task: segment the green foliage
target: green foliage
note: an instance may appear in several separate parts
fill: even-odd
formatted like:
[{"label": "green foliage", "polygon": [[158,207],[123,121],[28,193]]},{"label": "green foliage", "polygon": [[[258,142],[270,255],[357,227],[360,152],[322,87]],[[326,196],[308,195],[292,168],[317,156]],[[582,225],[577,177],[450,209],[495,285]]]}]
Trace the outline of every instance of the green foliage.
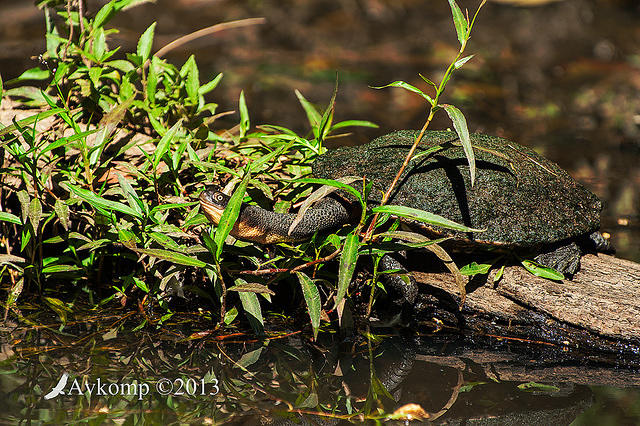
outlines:
[{"label": "green foliage", "polygon": [[[358,258],[363,254],[381,254],[438,243],[387,228],[399,216],[465,232],[476,231],[429,213],[401,206],[384,205],[371,209],[366,202],[372,185],[361,180],[339,181],[306,178],[313,160],[325,151],[325,141],[349,126],[376,127],[372,122],[357,120],[334,122],[337,85],[326,108],[320,110],[297,90],[296,94],[310,126],[306,135],[277,125],[252,126],[245,92],[240,92],[236,131],[215,128],[218,104],[209,100],[212,91],[221,83],[222,73],[203,77],[192,55],[179,67],[154,54],[155,22],[140,36],[134,53],[109,48],[109,39],[117,30],[106,26],[119,11],[143,0],[110,0],[92,17],[84,17],[53,0],[42,0],[40,6],[46,7],[47,45],[41,65],[0,86],[0,92],[34,109],[34,114],[0,130],[0,154],[9,159],[1,177],[3,186],[1,206],[12,206],[0,213],[0,226],[12,253],[0,257],[0,276],[12,278],[5,309],[15,309],[19,297],[33,282],[40,291],[63,285],[89,293],[98,302],[138,300],[159,305],[165,312],[162,322],[174,315],[167,301],[173,287],[191,291],[219,308],[221,324],[231,324],[242,309],[256,332],[262,332],[265,322],[260,299],[271,300],[266,274],[302,291],[315,338],[328,301],[320,297],[325,294],[336,296],[332,301],[338,308],[347,296]],[[329,235],[318,235],[303,244],[278,244],[269,251],[229,238],[243,201],[270,207],[270,200],[280,199],[277,209],[285,211],[311,193],[313,185],[327,185],[350,194],[360,205],[362,214],[357,225]],[[452,119],[474,174],[474,162],[465,119],[458,109],[439,100],[452,73],[472,57],[461,57],[473,25],[450,0],[461,49],[438,85],[422,77],[435,92],[433,97],[401,80],[390,84],[419,94],[430,104],[429,122],[437,109],[444,109]],[[197,198],[207,182],[223,183],[231,179],[237,186],[217,228],[208,230],[208,221],[200,211]],[[66,315],[66,303],[47,304],[60,316]],[[325,261],[339,256],[338,273]],[[309,199],[318,200],[331,190],[321,190]],[[56,13],[63,21],[55,25],[50,13]],[[187,275],[192,285],[181,287]]]}]

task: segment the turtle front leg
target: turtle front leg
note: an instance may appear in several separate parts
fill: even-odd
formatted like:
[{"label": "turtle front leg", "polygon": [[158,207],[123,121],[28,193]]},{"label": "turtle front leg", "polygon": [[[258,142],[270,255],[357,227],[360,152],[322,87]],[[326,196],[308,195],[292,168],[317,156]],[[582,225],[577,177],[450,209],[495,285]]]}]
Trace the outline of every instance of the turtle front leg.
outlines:
[{"label": "turtle front leg", "polygon": [[582,253],[576,242],[571,242],[567,244],[558,246],[556,245],[549,247],[533,259],[543,265],[554,269],[566,275],[573,276],[578,271],[580,264],[580,260]]},{"label": "turtle front leg", "polygon": [[381,271],[390,270],[401,270],[397,273],[391,274],[383,274],[381,277],[384,283],[389,285],[395,293],[396,293],[400,296],[397,302],[402,305],[407,304],[412,307],[418,294],[418,287],[415,279],[398,260],[387,254],[380,259],[379,268]]}]

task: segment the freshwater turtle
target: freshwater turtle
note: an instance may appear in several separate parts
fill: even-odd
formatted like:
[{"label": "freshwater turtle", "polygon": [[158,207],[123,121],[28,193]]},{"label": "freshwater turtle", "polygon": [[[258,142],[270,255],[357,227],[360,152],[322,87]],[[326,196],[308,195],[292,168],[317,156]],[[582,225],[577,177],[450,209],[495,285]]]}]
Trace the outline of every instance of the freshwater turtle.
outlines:
[{"label": "freshwater turtle", "polygon": [[[605,248],[608,244],[599,233],[601,202],[596,196],[557,165],[530,149],[505,139],[481,134],[471,134],[476,160],[476,178],[473,188],[470,183],[468,163],[456,133],[448,131],[427,131],[388,203],[426,210],[483,232],[464,233],[422,224],[417,227],[429,236],[451,236],[449,247],[468,250],[480,246],[510,250],[529,256],[536,256],[536,261],[571,276],[578,270],[582,247]],[[364,177],[373,184],[369,202],[376,204],[393,179],[418,133],[414,131],[397,131],[360,146],[336,148],[320,156],[312,166],[314,177],[333,179],[348,176]],[[306,240],[316,232],[334,229],[352,220],[354,216],[353,208],[348,201],[336,197],[327,198],[306,212],[301,221],[289,235],[288,230],[296,215],[275,213],[252,205],[243,205],[239,219],[230,234],[238,238],[264,243]],[[216,224],[229,197],[214,188],[202,193],[200,201],[205,214]],[[404,296],[409,301],[415,296],[416,290],[411,290]],[[416,223],[411,221],[410,226],[416,230]],[[395,269],[396,263],[386,263]]]}]

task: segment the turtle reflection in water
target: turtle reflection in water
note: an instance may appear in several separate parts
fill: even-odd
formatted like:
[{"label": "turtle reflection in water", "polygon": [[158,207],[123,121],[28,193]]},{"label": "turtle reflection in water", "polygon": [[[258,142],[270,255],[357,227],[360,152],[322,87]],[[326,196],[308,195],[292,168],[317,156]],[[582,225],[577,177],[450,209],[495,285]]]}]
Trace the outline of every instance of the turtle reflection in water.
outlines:
[{"label": "turtle reflection in water", "polygon": [[[609,244],[599,232],[601,203],[597,197],[557,165],[528,148],[502,138],[478,134],[471,135],[476,161],[476,181],[471,187],[468,163],[456,133],[445,131],[427,131],[388,202],[427,211],[484,232],[463,233],[402,219],[411,229],[432,237],[450,236],[446,246],[451,250],[468,250],[483,247],[512,251],[524,256],[534,256],[537,262],[572,276],[578,270],[581,253],[586,250],[610,250]],[[348,176],[364,177],[373,184],[369,202],[374,204],[380,201],[382,193],[389,187],[417,135],[418,131],[397,131],[360,146],[334,149],[319,157],[313,165],[313,175],[318,178],[335,179]],[[261,243],[270,243],[306,240],[314,234],[335,229],[359,216],[357,209],[347,200],[335,196],[326,198],[308,211],[292,232],[287,231],[297,215],[275,213],[253,205],[243,205],[238,220],[231,233],[234,237]],[[206,216],[216,224],[229,198],[215,187],[201,193],[200,201]],[[418,291],[414,283],[407,284],[400,279],[389,281],[408,303],[412,303]],[[398,264],[385,255],[383,269],[396,269]]]}]

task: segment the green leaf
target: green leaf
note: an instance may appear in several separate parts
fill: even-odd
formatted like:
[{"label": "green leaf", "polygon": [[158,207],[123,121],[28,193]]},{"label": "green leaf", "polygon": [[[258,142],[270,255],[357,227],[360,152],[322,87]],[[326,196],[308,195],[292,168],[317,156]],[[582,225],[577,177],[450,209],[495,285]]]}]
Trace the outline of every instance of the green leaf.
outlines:
[{"label": "green leaf", "polygon": [[215,234],[214,239],[216,246],[215,258],[219,260],[221,255],[225,240],[229,234],[238,218],[242,202],[250,177],[250,173],[246,171],[245,175],[231,197],[222,215]]},{"label": "green leaf", "polygon": [[200,83],[199,76],[199,71],[193,54],[188,59],[185,65],[188,64],[185,87],[189,99],[193,105],[198,105],[198,100]]},{"label": "green leaf", "polygon": [[78,187],[67,182],[62,182],[61,186],[65,187],[68,191],[72,192],[77,196],[88,203],[95,208],[98,209],[110,211],[114,210],[126,214],[142,219],[142,215],[135,210],[122,203],[105,199],[88,190]]},{"label": "green leaf", "polygon": [[37,234],[37,232],[42,216],[42,204],[38,198],[34,198],[29,205],[29,214],[28,212],[29,219],[32,225]]},{"label": "green leaf", "polygon": [[430,103],[433,104],[434,102],[432,98],[421,90],[414,86],[403,81],[396,81],[389,84],[383,86],[371,87],[375,89],[380,89],[390,87],[399,87],[418,94],[420,95]]},{"label": "green leaf", "polygon": [[26,263],[26,259],[25,259],[21,257],[9,254],[0,254],[0,265],[10,264],[21,263]]},{"label": "green leaf", "polygon": [[377,128],[380,127],[376,124],[372,122],[363,120],[345,120],[347,121],[338,122],[331,127],[331,131],[346,127],[354,126],[363,127]]},{"label": "green leaf", "polygon": [[338,280],[338,287],[336,301],[336,306],[340,304],[346,293],[354,272],[356,263],[358,258],[358,252],[359,240],[358,235],[353,232],[347,235],[340,258],[340,262]]},{"label": "green leaf", "polygon": [[141,36],[138,42],[137,47],[137,54],[141,59],[141,64],[144,64],[149,57],[152,47],[156,22],[155,22],[149,26]]},{"label": "green leaf", "polygon": [[553,392],[557,392],[561,389],[556,386],[539,383],[533,382],[526,382],[528,383],[523,383],[517,386],[518,389],[528,391],[534,391]]},{"label": "green leaf", "polygon": [[316,340],[320,323],[321,307],[321,298],[317,287],[309,277],[302,272],[299,271],[295,273],[298,277],[306,303],[310,318],[314,336]]},{"label": "green leaf", "polygon": [[475,262],[471,262],[470,264],[464,266],[459,270],[462,275],[470,276],[478,274],[487,274],[493,265],[491,264],[479,264]]},{"label": "green leaf", "polygon": [[260,293],[264,294],[275,295],[275,292],[264,285],[257,283],[252,283],[242,280],[241,282],[227,289],[229,291],[243,292]]},{"label": "green leaf", "polygon": [[241,303],[246,314],[252,327],[257,333],[261,334],[264,327],[264,321],[260,305],[257,294],[248,292],[239,292],[238,295],[241,301]]},{"label": "green leaf", "polygon": [[182,124],[182,119],[180,119],[168,130],[160,140],[156,149],[153,154],[153,164],[154,170],[157,168],[160,161],[170,148],[170,143],[176,134],[178,130]]},{"label": "green leaf", "polygon": [[99,63],[101,62],[107,50],[104,28],[98,28],[94,37],[93,44],[93,53]]},{"label": "green leaf", "polygon": [[17,193],[17,196],[21,206],[21,214],[22,222],[26,224],[26,221],[29,216],[29,205],[31,200],[30,199],[29,195],[26,190],[22,190]]},{"label": "green leaf", "polygon": [[522,260],[521,263],[529,272],[536,276],[547,279],[555,280],[559,281],[565,278],[563,274],[559,272],[554,269],[540,264],[534,261],[528,260]]},{"label": "green leaf", "polygon": [[29,125],[48,117],[65,111],[64,108],[52,108],[52,109],[39,113],[18,121],[16,123],[0,129],[0,136],[11,132],[16,130],[17,128],[16,124],[21,127]]},{"label": "green leaf", "polygon": [[249,114],[245,99],[244,93],[245,92],[241,91],[239,99],[239,103],[240,121],[239,125],[240,127],[240,138],[243,138],[247,133],[250,128],[250,121]]},{"label": "green leaf", "polygon": [[296,182],[305,183],[311,183],[315,184],[326,185],[338,188],[343,190],[347,192],[352,195],[359,200],[362,200],[362,194],[357,190],[351,186],[342,182],[336,180],[315,178],[303,178],[295,180]]},{"label": "green leaf", "polygon": [[66,231],[68,231],[70,226],[69,215],[69,206],[61,200],[57,199],[54,205],[54,210],[61,224]]},{"label": "green leaf", "polygon": [[376,206],[371,210],[375,213],[386,213],[438,226],[448,229],[464,232],[481,232],[484,230],[470,228],[435,214],[421,210],[405,206],[392,205]]},{"label": "green leaf", "polygon": [[234,321],[238,314],[238,311],[236,307],[231,308],[233,309],[228,310],[225,314],[223,322],[227,325],[229,325]]},{"label": "green leaf", "polygon": [[50,297],[44,297],[43,299],[50,308],[57,313],[62,323],[66,325],[67,314],[73,311],[63,302],[59,299]]},{"label": "green leaf", "polygon": [[469,55],[456,61],[454,65],[454,68],[457,69],[461,68],[464,64],[474,57],[474,55]]},{"label": "green leaf", "polygon": [[307,116],[308,121],[314,133],[314,137],[318,138],[318,127],[322,117],[315,107],[296,89],[295,93],[305,112]]},{"label": "green leaf", "polygon": [[322,141],[327,135],[330,131],[334,113],[335,103],[338,87],[338,81],[336,80],[333,93],[329,103],[323,114],[318,127],[318,135],[317,137],[318,141]]},{"label": "green leaf", "polygon": [[462,47],[465,45],[468,34],[468,23],[466,19],[461,10],[454,0],[448,0],[451,8],[453,19],[454,24],[457,34],[458,39]]},{"label": "green leaf", "polygon": [[0,221],[3,221],[13,223],[18,225],[22,224],[20,218],[10,213],[0,211]]},{"label": "green leaf", "polygon": [[465,117],[459,109],[452,105],[444,104],[440,106],[445,109],[451,120],[457,133],[468,161],[470,169],[470,174],[471,186],[473,187],[475,182],[476,170],[475,158],[473,150]]},{"label": "green leaf", "polygon": [[144,213],[146,213],[146,206],[129,182],[121,173],[117,173],[118,182],[125,196],[130,207],[137,212],[140,216],[144,216]]},{"label": "green leaf", "polygon": [[96,13],[93,24],[95,28],[103,26],[114,14],[114,1],[111,1],[105,5]]},{"label": "green leaf", "polygon": [[196,258],[185,255],[181,253],[171,251],[162,249],[150,249],[132,248],[132,250],[138,253],[147,255],[156,258],[169,261],[176,264],[188,266],[193,266],[203,268],[207,267],[207,263],[203,262]]},{"label": "green leaf", "polygon": [[216,88],[223,76],[223,74],[219,73],[216,77],[207,83],[203,85],[200,86],[198,90],[198,94],[201,96],[206,94],[210,92]]}]

